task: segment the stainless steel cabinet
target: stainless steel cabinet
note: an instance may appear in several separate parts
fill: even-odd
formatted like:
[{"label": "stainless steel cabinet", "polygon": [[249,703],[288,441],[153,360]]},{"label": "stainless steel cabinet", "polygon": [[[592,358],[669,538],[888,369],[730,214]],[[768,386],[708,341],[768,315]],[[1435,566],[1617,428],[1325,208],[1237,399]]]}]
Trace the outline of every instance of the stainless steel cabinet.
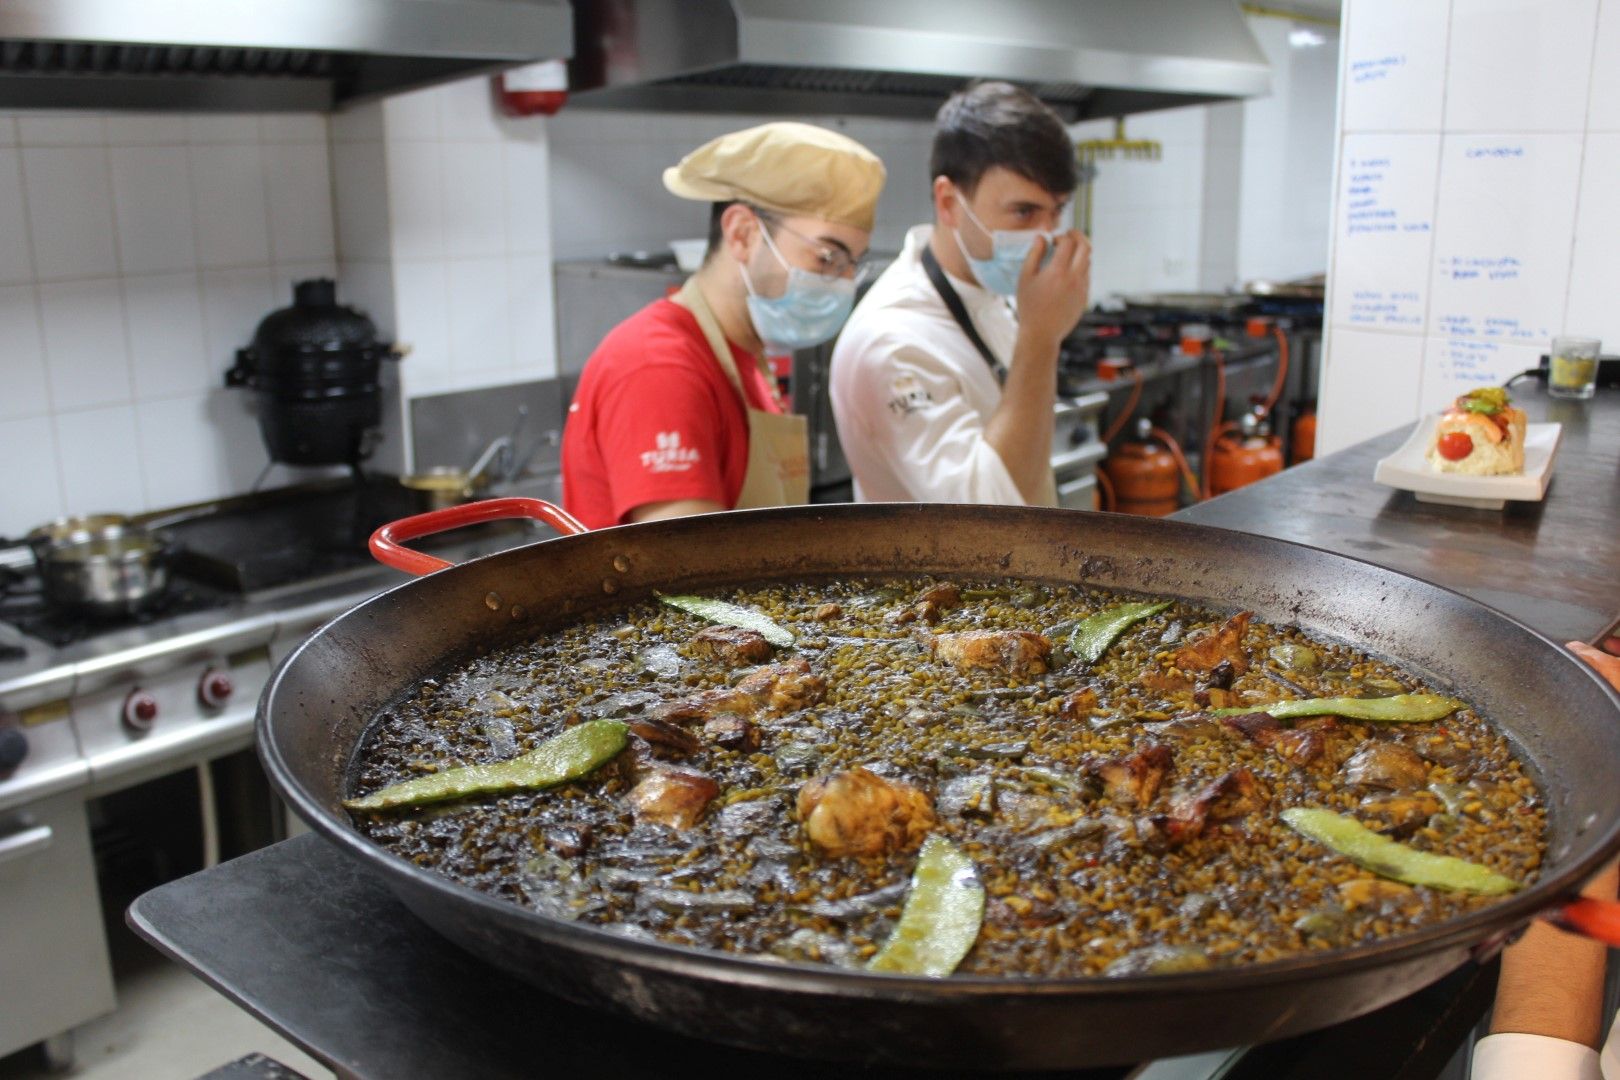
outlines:
[{"label": "stainless steel cabinet", "polygon": [[0,1056],[53,1037],[114,1008],[114,989],[101,913],[84,802],[76,791],[0,813],[0,968],[6,975],[0,982]]}]

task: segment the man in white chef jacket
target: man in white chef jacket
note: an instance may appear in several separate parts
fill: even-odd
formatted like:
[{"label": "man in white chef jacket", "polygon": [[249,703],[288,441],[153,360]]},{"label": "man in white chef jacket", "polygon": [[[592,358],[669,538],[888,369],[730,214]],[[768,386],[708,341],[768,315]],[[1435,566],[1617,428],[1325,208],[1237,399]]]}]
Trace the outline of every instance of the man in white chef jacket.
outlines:
[{"label": "man in white chef jacket", "polygon": [[978,83],[952,96],[938,112],[931,161],[934,224],[911,228],[901,254],[859,303],[837,342],[831,364],[831,401],[858,500],[1054,505],[1057,499],[1050,464],[1059,345],[1083,315],[1089,296],[1091,248],[1085,235],[1063,227],[1078,174],[1073,145],[1059,117],[1031,95],[1007,82]]}]

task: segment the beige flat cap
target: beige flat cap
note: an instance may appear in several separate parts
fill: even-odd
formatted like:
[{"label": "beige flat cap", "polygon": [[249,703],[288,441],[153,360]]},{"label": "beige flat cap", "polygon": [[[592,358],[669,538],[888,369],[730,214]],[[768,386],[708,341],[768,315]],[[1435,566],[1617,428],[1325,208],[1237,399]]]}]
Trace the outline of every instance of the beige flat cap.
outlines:
[{"label": "beige flat cap", "polygon": [[720,136],[685,156],[678,164],[663,171],[664,186],[678,197],[709,202],[741,201],[777,213],[809,216],[871,232],[877,201],[887,173],[878,157],[857,141],[824,128],[796,122],[774,122]]}]

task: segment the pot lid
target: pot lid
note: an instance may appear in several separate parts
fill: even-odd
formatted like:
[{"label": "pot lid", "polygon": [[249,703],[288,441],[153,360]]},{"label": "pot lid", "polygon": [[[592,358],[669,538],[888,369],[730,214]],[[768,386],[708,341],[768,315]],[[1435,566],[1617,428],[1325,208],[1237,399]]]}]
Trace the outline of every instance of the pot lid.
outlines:
[{"label": "pot lid", "polygon": [[270,313],[259,323],[254,336],[251,351],[261,357],[269,358],[290,353],[338,353],[372,349],[378,346],[376,326],[370,318],[354,308],[337,304],[335,282],[327,277],[299,281],[294,284],[294,304]]}]

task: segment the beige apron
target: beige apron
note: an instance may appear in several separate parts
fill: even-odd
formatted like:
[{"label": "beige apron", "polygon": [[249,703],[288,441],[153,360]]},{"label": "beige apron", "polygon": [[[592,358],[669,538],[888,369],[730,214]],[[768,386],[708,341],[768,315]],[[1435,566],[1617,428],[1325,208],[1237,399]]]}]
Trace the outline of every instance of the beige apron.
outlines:
[{"label": "beige apron", "polygon": [[[807,419],[803,416],[756,409],[749,405],[729,346],[711,309],[693,279],[689,279],[672,299],[692,312],[716,360],[739,395],[746,410],[748,425],[748,462],[743,482],[734,509],[743,509],[804,504],[809,502],[809,444]],[[767,373],[773,387],[775,377]]]}]

